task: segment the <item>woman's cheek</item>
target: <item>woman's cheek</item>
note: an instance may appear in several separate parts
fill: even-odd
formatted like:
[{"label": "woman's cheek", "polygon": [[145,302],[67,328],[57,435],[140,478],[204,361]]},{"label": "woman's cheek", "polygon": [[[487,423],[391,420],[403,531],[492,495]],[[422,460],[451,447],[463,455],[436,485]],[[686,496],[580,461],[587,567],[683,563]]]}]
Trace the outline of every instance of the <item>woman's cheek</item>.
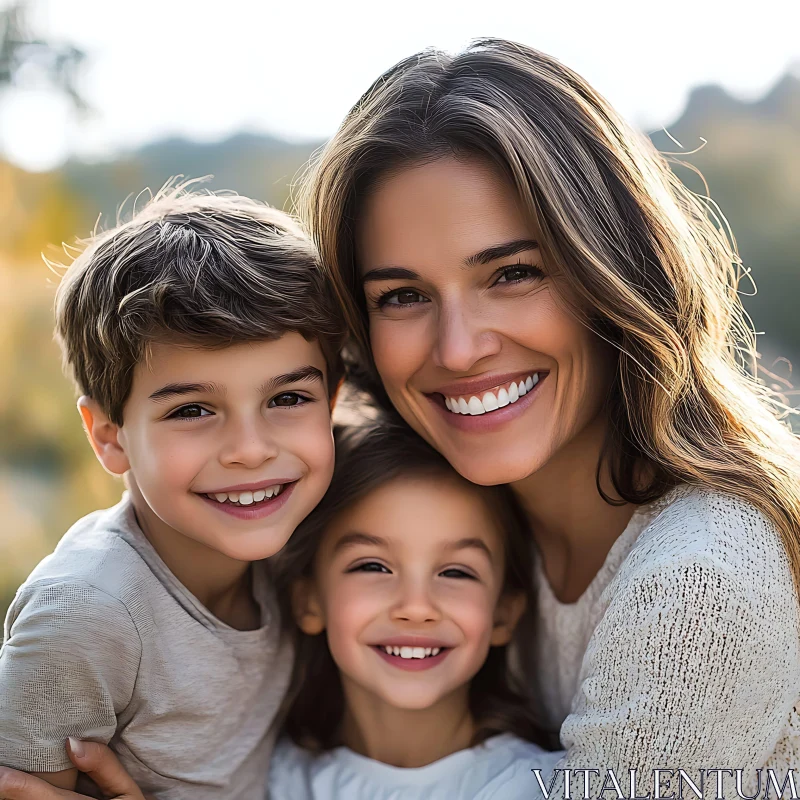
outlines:
[{"label": "woman's cheek", "polygon": [[401,392],[409,380],[425,363],[427,348],[425,341],[425,327],[420,321],[404,320],[384,320],[372,321],[370,329],[370,339],[373,356],[378,372],[387,391],[393,399]]}]

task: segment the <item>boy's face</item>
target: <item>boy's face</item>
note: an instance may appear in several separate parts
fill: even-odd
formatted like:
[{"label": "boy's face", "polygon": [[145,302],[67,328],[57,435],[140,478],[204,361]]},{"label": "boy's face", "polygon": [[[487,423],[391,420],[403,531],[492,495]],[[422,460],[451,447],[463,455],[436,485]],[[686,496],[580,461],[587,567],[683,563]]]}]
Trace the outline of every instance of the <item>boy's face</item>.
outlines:
[{"label": "boy's face", "polygon": [[129,480],[133,497],[144,501],[145,524],[168,527],[231,558],[248,562],[271,556],[281,549],[301,520],[315,507],[330,483],[334,459],[328,394],[325,385],[326,364],[319,346],[296,333],[288,333],[277,340],[238,344],[214,350],[170,344],[153,344],[150,357],[136,365],[131,393],[123,410],[123,424],[116,429],[117,450],[109,449],[106,459],[94,436],[95,449],[106,467],[117,474],[130,469]]},{"label": "boy's face", "polygon": [[490,646],[507,644],[524,603],[522,596],[503,594],[504,549],[501,535],[484,500],[462,480],[426,477],[393,479],[338,516],[326,532],[317,555],[313,579],[302,581],[295,589],[295,610],[298,623],[307,634],[325,630],[332,656],[340,669],[349,704],[362,702],[373,708],[376,702],[398,709],[428,709],[459,691],[465,690],[486,659]]}]

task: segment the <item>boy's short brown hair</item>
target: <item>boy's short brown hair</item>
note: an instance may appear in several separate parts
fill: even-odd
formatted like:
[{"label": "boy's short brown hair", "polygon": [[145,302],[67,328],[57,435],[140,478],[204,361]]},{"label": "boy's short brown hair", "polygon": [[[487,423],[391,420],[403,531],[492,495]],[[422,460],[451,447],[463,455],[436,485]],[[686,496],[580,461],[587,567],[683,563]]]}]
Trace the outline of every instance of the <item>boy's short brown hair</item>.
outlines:
[{"label": "boy's short brown hair", "polygon": [[328,386],[332,392],[341,376],[339,353],[344,331],[338,307],[326,288],[315,248],[291,216],[240,196],[190,192],[179,187],[160,192],[129,220],[93,238],[66,271],[56,294],[56,335],[80,391],[95,400],[114,423],[122,425],[122,410],[130,392],[135,365],[146,357],[148,345],[159,340],[213,348],[249,341],[275,339],[290,331],[320,343],[328,365]]}]

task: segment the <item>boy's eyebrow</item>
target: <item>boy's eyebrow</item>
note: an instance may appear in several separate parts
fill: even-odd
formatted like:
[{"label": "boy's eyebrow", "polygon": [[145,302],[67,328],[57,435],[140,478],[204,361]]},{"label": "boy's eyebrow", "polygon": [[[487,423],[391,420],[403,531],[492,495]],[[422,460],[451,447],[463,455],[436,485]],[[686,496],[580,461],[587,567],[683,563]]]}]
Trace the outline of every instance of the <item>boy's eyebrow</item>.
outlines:
[{"label": "boy's eyebrow", "polygon": [[156,402],[164,402],[172,398],[196,393],[213,394],[224,394],[224,389],[216,384],[212,383],[172,383],[164,386],[152,393],[149,398]]},{"label": "boy's eyebrow", "polygon": [[445,549],[451,552],[464,549],[478,549],[484,553],[492,564],[494,561],[492,554],[487,544],[482,539],[475,537],[467,537],[447,544]]},{"label": "boy's eyebrow", "polygon": [[311,365],[306,365],[290,372],[274,376],[264,383],[260,390],[262,394],[269,394],[277,389],[292,383],[300,382],[305,380],[324,383],[324,376],[321,370]]},{"label": "boy's eyebrow", "polygon": [[351,532],[338,539],[333,550],[333,555],[344,549],[358,545],[369,545],[387,547],[387,542],[383,538],[360,532]]}]

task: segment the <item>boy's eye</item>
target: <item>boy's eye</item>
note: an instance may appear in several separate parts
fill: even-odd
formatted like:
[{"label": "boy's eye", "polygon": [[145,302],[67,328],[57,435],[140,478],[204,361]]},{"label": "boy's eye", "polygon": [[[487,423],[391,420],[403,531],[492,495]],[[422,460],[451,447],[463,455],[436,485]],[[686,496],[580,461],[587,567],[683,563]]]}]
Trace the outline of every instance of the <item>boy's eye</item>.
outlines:
[{"label": "boy's eye", "polygon": [[310,400],[294,392],[285,392],[275,397],[269,402],[268,407],[288,407],[302,405]]},{"label": "boy's eye", "polygon": [[456,568],[449,568],[439,573],[441,577],[461,579],[465,578],[474,580],[475,576],[463,570]]},{"label": "boy's eye", "polygon": [[179,408],[169,415],[170,418],[188,419],[199,418],[203,416],[207,416],[212,414],[208,410],[196,404],[190,404]]},{"label": "boy's eye", "polygon": [[365,562],[350,569],[349,572],[380,572],[388,574],[391,574],[389,569],[384,565],[378,562]]}]

